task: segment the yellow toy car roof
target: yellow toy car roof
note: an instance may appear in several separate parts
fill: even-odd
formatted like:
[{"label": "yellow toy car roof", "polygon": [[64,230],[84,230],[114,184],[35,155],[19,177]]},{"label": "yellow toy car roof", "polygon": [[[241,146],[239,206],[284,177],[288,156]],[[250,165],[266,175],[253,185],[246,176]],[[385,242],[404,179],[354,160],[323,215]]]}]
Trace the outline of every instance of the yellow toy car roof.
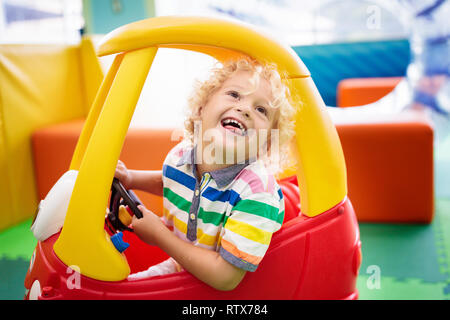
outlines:
[{"label": "yellow toy car roof", "polygon": [[309,71],[294,51],[276,40],[266,36],[252,27],[241,22],[202,17],[187,17],[165,16],[138,21],[118,28],[105,36],[98,49],[98,55],[102,56],[150,47],[160,47],[192,50],[205,53],[215,57],[219,61],[241,53],[262,61],[276,61],[281,73],[287,73],[287,78],[310,77]]}]

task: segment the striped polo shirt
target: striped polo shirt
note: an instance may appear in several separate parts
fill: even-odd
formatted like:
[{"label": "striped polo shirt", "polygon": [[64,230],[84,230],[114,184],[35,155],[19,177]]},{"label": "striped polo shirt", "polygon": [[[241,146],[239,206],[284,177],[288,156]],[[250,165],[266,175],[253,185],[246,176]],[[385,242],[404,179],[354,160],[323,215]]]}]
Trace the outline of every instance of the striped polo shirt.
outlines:
[{"label": "striped polo shirt", "polygon": [[169,152],[163,164],[163,186],[164,208],[162,220],[178,237],[195,245],[219,252],[224,259],[233,265],[247,271],[255,271],[266,252],[271,241],[272,233],[280,229],[284,216],[284,202],[282,192],[274,177],[268,173],[261,160],[232,165],[223,169],[204,173],[202,177],[197,177],[195,162],[195,149],[189,146],[187,142],[182,141]]}]

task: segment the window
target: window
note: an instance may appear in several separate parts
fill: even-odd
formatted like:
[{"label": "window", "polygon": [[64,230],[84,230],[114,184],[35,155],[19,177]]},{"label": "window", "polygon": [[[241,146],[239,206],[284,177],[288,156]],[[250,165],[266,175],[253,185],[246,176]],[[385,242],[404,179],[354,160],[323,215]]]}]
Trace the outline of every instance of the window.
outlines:
[{"label": "window", "polygon": [[0,42],[5,43],[76,43],[80,38],[80,30],[83,26],[82,7],[81,0],[0,0]]},{"label": "window", "polygon": [[193,0],[173,1],[155,0],[156,15],[203,15],[237,19],[259,27],[279,39],[292,46],[347,41],[360,41],[401,38],[406,36],[402,19],[406,18],[407,13],[398,2],[383,0],[319,0],[315,1],[281,0],[248,0],[244,1],[228,0],[220,0],[198,1]]}]

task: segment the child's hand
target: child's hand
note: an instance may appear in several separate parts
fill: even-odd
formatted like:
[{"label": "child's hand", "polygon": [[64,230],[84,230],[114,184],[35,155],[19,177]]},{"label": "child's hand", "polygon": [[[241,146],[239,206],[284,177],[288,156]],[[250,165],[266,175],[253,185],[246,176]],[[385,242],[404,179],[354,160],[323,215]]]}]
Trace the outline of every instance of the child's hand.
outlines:
[{"label": "child's hand", "polygon": [[131,181],[132,179],[131,174],[123,162],[119,160],[115,171],[114,177],[119,179],[120,183],[121,182],[125,189],[127,189],[127,190],[131,188]]},{"label": "child's hand", "polygon": [[152,245],[156,245],[156,241],[161,230],[165,227],[159,217],[149,210],[147,210],[144,206],[140,205],[138,207],[144,216],[140,219],[133,215],[132,222],[132,226],[135,233],[139,238],[148,244]]}]

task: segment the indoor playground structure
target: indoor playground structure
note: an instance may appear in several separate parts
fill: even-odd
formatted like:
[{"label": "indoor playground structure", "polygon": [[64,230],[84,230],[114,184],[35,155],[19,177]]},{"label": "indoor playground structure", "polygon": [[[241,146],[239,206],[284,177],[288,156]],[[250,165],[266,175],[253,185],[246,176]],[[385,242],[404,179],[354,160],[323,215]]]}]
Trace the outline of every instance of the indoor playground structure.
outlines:
[{"label": "indoor playground structure", "polygon": [[[0,299],[58,300],[63,299],[226,299],[448,299],[450,295],[450,123],[448,35],[426,28],[443,17],[435,13],[449,7],[449,2],[436,1],[431,6],[414,10],[415,28],[410,39],[289,46],[249,24],[235,20],[194,16],[159,16],[125,24],[110,32],[97,44],[87,35],[75,44],[0,44],[0,205]],[[141,203],[157,214],[163,213],[163,198],[139,191],[127,190],[113,177],[118,159],[134,169],[160,170],[167,154],[182,138],[173,139],[177,128],[133,128],[130,124],[157,53],[162,54],[166,48],[200,53],[220,61],[247,56],[263,62],[275,63],[289,88],[296,110],[296,134],[291,143],[297,165],[276,176],[285,200],[285,216],[281,230],[274,233],[268,250],[256,272],[249,272],[233,291],[217,291],[185,271],[134,281],[127,281],[128,274],[141,271],[169,257],[161,249],[145,244],[127,227],[132,215],[140,216],[137,204]],[[106,58],[112,62],[106,71],[99,61]]]}]

